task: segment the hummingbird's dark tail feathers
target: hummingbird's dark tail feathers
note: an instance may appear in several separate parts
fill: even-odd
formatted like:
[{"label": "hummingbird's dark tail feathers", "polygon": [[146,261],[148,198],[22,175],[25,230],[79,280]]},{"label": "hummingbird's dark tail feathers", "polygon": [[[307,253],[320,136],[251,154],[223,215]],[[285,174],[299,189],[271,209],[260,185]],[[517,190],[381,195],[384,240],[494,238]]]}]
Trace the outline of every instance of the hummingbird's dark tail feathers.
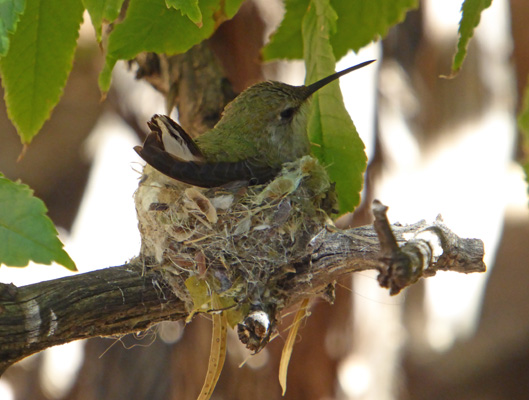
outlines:
[{"label": "hummingbird's dark tail feathers", "polygon": [[273,178],[279,171],[268,166],[261,166],[253,165],[247,160],[236,162],[221,162],[200,164],[192,162],[180,163],[176,163],[171,166],[171,170],[166,175],[183,182],[196,186],[208,188],[222,186],[234,182],[244,182],[245,184],[252,185],[265,183]]},{"label": "hummingbird's dark tail feathers", "polygon": [[200,163],[196,162],[176,160],[173,156],[156,145],[158,141],[154,138],[155,134],[151,133],[147,138],[143,146],[137,146],[133,149],[151,166],[169,177],[185,183],[201,187],[216,187],[237,181],[244,181],[251,185],[265,183],[274,177],[280,171],[267,166],[253,165],[250,159],[237,162]]},{"label": "hummingbird's dark tail feathers", "polygon": [[161,143],[163,149],[179,160],[184,161],[205,161],[205,158],[201,151],[191,137],[187,134],[183,128],[169,117],[164,115],[155,114],[147,124],[153,133],[156,133],[158,139]]},{"label": "hummingbird's dark tail feathers", "polygon": [[[185,183],[201,187],[215,187],[238,181],[244,181],[251,185],[265,183],[275,176],[280,170],[268,166],[262,165],[251,159],[247,159],[237,162],[226,162],[206,163],[199,148],[176,122],[173,126],[169,121],[174,122],[167,117],[155,115],[150,121],[149,126],[152,130],[145,140],[143,146],[135,146],[134,150],[151,166],[167,176]],[[176,147],[179,156],[183,154],[195,154],[195,157],[188,161],[172,153]],[[180,149],[183,142],[189,146],[189,151]],[[174,129],[177,133],[173,137]]]}]

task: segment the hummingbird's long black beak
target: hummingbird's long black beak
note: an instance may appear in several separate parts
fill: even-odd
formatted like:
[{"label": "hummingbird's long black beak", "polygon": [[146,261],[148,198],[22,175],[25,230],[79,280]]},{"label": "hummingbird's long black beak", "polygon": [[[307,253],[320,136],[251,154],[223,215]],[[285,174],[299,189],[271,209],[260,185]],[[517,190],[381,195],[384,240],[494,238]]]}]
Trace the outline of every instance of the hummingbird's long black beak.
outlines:
[{"label": "hummingbird's long black beak", "polygon": [[372,63],[377,60],[369,60],[335,73],[307,86],[306,96],[309,97],[315,92],[324,86],[333,81],[348,73],[353,71],[364,67]]}]

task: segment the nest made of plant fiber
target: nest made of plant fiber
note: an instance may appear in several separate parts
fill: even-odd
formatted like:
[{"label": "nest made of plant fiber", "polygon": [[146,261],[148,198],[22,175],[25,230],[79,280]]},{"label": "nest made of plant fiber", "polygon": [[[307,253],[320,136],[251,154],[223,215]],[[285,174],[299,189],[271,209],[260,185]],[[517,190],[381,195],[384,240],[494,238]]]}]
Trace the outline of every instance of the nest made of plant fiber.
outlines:
[{"label": "nest made of plant fiber", "polygon": [[[189,312],[206,311],[211,307],[209,302],[211,291],[216,291],[225,307],[240,310],[231,317],[230,326],[236,324],[253,305],[276,298],[279,289],[275,283],[294,271],[290,263],[302,255],[309,241],[328,223],[332,223],[328,216],[334,204],[334,191],[323,166],[314,157],[306,156],[296,161],[285,164],[279,175],[269,184],[254,186],[233,185],[229,188],[224,187],[205,189],[180,183],[163,175],[147,165],[144,170],[135,199],[142,241],[141,255],[148,266],[159,269],[178,297],[185,301]],[[282,308],[281,304],[276,304],[277,308]]]}]

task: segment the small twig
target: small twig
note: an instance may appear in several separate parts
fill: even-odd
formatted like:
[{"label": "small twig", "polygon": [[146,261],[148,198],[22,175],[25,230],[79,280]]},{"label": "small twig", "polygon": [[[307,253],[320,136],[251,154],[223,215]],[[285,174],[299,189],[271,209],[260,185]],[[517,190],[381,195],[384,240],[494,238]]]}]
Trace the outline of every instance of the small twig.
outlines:
[{"label": "small twig", "polygon": [[375,220],[373,225],[379,240],[381,248],[380,252],[381,254],[381,258],[386,257],[392,258],[395,253],[399,251],[399,246],[396,241],[395,237],[391,228],[386,214],[388,207],[384,205],[378,200],[374,200],[372,209]]},{"label": "small twig", "polygon": [[[459,264],[458,271],[466,273],[473,272],[484,272],[486,267],[482,260],[483,252],[483,245],[481,241],[481,256],[478,262],[466,251],[461,252],[462,249],[469,249],[476,246],[475,239],[461,239],[446,227],[439,216],[433,225],[417,231],[412,239],[408,240],[402,247],[398,245],[386,215],[388,207],[376,199],[373,203],[373,213],[375,217],[374,227],[381,245],[380,260],[384,265],[379,270],[378,282],[383,287],[389,288],[391,296],[397,294],[404,288],[416,282],[420,277],[433,276],[437,270],[454,270],[455,264]],[[460,265],[470,265],[473,267],[466,269]]]}]

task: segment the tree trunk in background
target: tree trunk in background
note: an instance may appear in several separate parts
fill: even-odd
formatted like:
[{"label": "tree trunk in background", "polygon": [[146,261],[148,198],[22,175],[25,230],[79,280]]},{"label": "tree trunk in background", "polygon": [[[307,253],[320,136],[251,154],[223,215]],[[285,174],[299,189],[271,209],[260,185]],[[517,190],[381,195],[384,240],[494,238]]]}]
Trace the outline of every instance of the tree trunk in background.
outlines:
[{"label": "tree trunk in background", "polygon": [[[427,399],[452,400],[481,399],[493,400],[508,399],[519,400],[527,398],[529,373],[528,335],[529,327],[527,316],[529,301],[526,295],[529,225],[529,217],[526,209],[512,211],[506,210],[502,238],[495,260],[488,267],[494,267],[489,278],[477,331],[470,337],[459,341],[445,353],[425,349],[417,337],[425,332],[412,326],[420,326],[424,309],[418,305],[421,288],[417,285],[408,291],[406,322],[412,331],[403,356],[403,382],[399,398],[403,400]],[[487,75],[482,72],[491,69],[485,64],[478,65],[479,42],[471,42],[468,57],[458,77],[448,85],[436,79],[438,75],[447,73],[455,45],[455,37],[446,48],[423,37],[415,63],[409,63],[415,57],[407,57],[402,65],[409,75],[418,74],[422,77],[421,85],[426,85],[428,99],[420,100],[422,106],[433,105],[426,112],[420,111],[420,132],[435,132],[444,126],[455,126],[458,120],[478,117],[484,106],[491,103],[493,94],[490,90],[490,82],[480,81]],[[514,45],[512,59],[517,76],[518,100],[518,112],[529,71],[529,28],[526,22],[529,14],[529,3],[522,0],[511,0],[511,26]],[[408,39],[398,38],[394,51],[397,58],[407,40],[414,40],[413,29],[408,29]],[[436,137],[424,137],[420,143],[425,146],[435,142]],[[521,147],[517,146],[518,157],[521,153]],[[451,88],[457,92],[445,92]]]}]

